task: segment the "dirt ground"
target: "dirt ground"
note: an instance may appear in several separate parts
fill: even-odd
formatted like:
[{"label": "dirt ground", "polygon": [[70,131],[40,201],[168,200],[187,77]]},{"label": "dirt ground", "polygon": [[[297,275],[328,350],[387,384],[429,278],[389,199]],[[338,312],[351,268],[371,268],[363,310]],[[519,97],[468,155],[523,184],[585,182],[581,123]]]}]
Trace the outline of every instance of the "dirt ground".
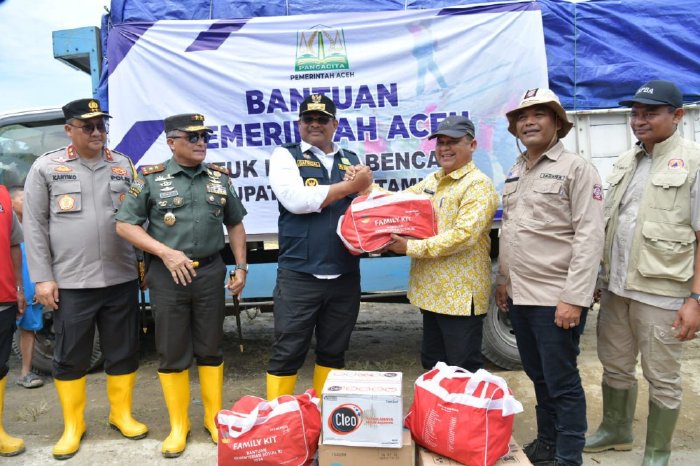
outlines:
[{"label": "dirt ground", "polygon": [[[24,438],[28,450],[20,456],[2,460],[2,464],[33,465],[57,464],[72,465],[193,465],[216,464],[216,449],[202,428],[202,411],[196,370],[191,371],[192,385],[192,400],[190,414],[193,428],[185,453],[178,459],[166,460],[160,456],[160,444],[169,432],[168,419],[157,374],[157,365],[152,338],[145,338],[142,347],[143,354],[134,397],[134,416],[150,426],[149,437],[139,441],[126,440],[109,427],[104,373],[88,375],[88,399],[86,413],[88,432],[77,455],[68,461],[55,461],[51,455],[51,449],[62,433],[62,416],[52,380],[48,378],[45,387],[29,390],[17,386],[14,381],[19,371],[19,359],[12,355],[5,402],[5,427],[10,433]],[[347,359],[349,369],[402,371],[404,379],[404,411],[408,409],[412,399],[413,381],[423,372],[419,360],[421,321],[416,308],[406,304],[387,304],[363,303]],[[264,396],[266,363],[272,335],[272,314],[250,310],[242,315],[244,352],[240,353],[234,318],[226,319],[224,406],[229,406],[243,395]],[[698,428],[700,416],[700,343],[696,340],[686,344],[683,368],[684,402],[673,443],[672,465],[690,465],[699,463],[700,446]],[[582,342],[582,351],[579,361],[588,402],[589,430],[598,426],[601,414],[600,376],[602,369],[596,355],[595,342],[595,314],[591,314]],[[536,433],[532,384],[522,371],[505,371],[493,366],[486,366],[489,370],[505,378],[518,399],[524,404],[525,412],[516,416],[514,436],[520,444],[532,439]],[[629,466],[640,464],[643,451],[647,410],[647,383],[641,382],[635,426],[634,451],[583,455],[585,466],[602,465]],[[298,390],[310,387],[313,363],[311,352],[297,384]]]}]

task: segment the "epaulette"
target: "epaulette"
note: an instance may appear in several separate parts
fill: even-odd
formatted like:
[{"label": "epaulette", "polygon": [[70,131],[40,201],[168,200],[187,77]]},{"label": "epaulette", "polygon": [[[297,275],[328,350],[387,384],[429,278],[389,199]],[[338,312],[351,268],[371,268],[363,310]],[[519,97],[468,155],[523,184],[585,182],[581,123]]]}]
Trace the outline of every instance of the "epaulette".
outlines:
[{"label": "epaulette", "polygon": [[208,163],[206,168],[220,172],[228,176],[230,176],[229,170],[226,167],[222,166],[212,163]]},{"label": "epaulette", "polygon": [[67,147],[62,147],[64,148],[61,148],[49,151],[42,154],[37,158],[46,157],[44,156],[52,157],[54,154],[61,153],[65,152],[66,148]]},{"label": "epaulette", "polygon": [[159,163],[159,164],[144,166],[141,167],[141,171],[144,176],[149,175],[155,173],[161,172],[165,170],[165,166],[163,163]]}]

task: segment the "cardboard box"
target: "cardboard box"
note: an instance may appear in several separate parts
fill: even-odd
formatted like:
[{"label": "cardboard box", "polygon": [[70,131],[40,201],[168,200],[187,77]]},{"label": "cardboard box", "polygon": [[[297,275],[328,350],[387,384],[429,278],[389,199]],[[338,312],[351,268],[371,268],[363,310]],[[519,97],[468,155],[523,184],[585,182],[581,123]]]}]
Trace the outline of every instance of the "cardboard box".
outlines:
[{"label": "cardboard box", "polygon": [[415,444],[411,437],[410,431],[404,429],[403,434],[403,446],[399,448],[352,447],[352,446],[333,445],[323,444],[319,445],[318,456],[318,466],[415,466]]},{"label": "cardboard box", "polygon": [[[509,447],[510,451],[496,462],[494,466],[508,466],[512,465],[525,466],[533,466],[527,457],[520,446],[512,438]],[[464,466],[463,464],[430,451],[420,446],[418,448],[418,459],[417,466]]]},{"label": "cardboard box", "polygon": [[363,447],[402,448],[403,415],[402,392],[402,372],[354,371],[339,371],[333,370],[329,375],[324,386],[322,397],[323,444]]}]

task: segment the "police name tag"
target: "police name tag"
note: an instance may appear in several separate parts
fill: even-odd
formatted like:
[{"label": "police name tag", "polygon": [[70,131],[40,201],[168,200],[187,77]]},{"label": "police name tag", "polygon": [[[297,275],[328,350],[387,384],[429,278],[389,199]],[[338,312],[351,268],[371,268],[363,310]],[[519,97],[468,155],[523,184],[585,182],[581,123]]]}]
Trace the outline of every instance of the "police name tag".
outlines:
[{"label": "police name tag", "polygon": [[176,191],[168,191],[166,192],[160,192],[159,195],[160,198],[168,198],[173,197],[178,195],[178,192]]}]

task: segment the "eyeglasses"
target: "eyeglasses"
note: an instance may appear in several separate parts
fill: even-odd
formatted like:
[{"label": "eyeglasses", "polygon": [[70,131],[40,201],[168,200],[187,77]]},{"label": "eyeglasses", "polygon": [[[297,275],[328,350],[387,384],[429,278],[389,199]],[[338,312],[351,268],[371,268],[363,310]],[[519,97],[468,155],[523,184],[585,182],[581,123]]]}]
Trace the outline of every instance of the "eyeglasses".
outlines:
[{"label": "eyeglasses", "polygon": [[323,116],[325,115],[315,117],[310,115],[302,115],[301,120],[306,124],[311,124],[315,122],[317,122],[321,125],[325,125],[329,123],[332,119],[332,117],[328,116]]},{"label": "eyeglasses", "polygon": [[108,125],[104,122],[100,122],[96,124],[87,124],[80,126],[68,123],[68,125],[82,130],[84,134],[89,135],[93,133],[97,129],[100,133],[104,133],[108,132]]},{"label": "eyeglasses", "polygon": [[187,136],[171,136],[172,139],[179,139],[177,138],[187,139],[188,142],[192,144],[196,144],[201,138],[205,144],[209,142],[211,135],[208,133],[187,133]]}]

